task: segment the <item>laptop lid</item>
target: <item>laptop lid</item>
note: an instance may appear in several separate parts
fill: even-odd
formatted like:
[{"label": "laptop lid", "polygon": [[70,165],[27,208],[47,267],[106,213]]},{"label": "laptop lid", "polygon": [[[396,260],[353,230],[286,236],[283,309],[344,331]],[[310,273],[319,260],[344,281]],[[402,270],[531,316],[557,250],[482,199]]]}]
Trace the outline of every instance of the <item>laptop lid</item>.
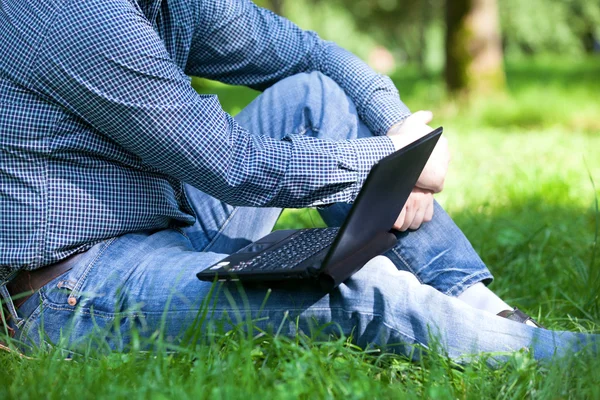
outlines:
[{"label": "laptop lid", "polygon": [[397,239],[391,230],[430,156],[443,130],[439,127],[418,140],[380,160],[371,170],[347,217],[330,249],[321,269],[321,284],[327,288],[335,287],[349,277],[373,257],[386,251],[396,243]]}]

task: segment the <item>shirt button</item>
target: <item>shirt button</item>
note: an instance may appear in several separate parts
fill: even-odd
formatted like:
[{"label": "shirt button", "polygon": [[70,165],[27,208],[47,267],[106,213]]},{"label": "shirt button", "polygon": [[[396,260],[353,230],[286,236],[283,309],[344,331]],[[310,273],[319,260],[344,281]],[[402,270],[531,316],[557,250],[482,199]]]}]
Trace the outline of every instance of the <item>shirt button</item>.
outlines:
[{"label": "shirt button", "polygon": [[69,297],[68,300],[68,304],[71,306],[75,306],[77,303],[77,301],[75,297]]}]

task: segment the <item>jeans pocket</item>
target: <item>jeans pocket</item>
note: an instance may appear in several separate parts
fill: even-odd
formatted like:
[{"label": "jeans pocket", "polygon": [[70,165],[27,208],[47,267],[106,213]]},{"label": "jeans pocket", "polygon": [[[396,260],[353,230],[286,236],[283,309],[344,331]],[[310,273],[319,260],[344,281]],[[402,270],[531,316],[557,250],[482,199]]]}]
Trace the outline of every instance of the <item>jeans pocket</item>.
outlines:
[{"label": "jeans pocket", "polygon": [[112,238],[94,246],[86,252],[85,257],[82,257],[73,268],[66,273],[54,279],[44,286],[41,290],[43,299],[52,306],[57,306],[62,308],[73,309],[77,306],[81,294],[85,292],[85,284],[95,268],[97,260],[102,256],[108,247],[113,243],[116,238]]},{"label": "jeans pocket", "polygon": [[36,307],[32,307],[28,315],[24,316],[23,324],[21,326],[17,331],[16,338],[20,347],[22,347],[23,352],[39,346],[41,342],[42,335],[38,328],[40,326],[39,322],[42,310],[43,310],[44,306],[39,296],[35,295],[34,300],[28,299],[36,303]]}]

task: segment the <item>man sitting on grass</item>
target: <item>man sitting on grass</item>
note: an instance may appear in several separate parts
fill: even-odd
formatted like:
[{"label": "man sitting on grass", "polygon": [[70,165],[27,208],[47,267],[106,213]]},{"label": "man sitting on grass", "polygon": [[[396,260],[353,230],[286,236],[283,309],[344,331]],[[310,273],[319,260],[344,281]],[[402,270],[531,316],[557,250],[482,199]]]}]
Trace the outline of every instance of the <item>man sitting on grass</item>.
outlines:
[{"label": "man sitting on grass", "polygon": [[[389,78],[376,74],[352,54],[245,0],[143,0],[35,1],[5,0],[0,11],[0,161],[2,197],[0,201],[0,260],[6,331],[25,347],[56,342],[73,348],[98,330],[113,349],[127,350],[132,327],[149,338],[158,331],[175,342],[193,323],[201,307],[209,302],[209,317],[199,329],[237,314],[256,320],[256,327],[277,326],[290,335],[329,323],[328,333],[341,331],[363,346],[374,343],[408,354],[415,343],[427,347],[432,336],[451,357],[532,347],[539,359],[596,345],[597,336],[540,329],[525,315],[513,310],[486,287],[493,277],[453,222],[432,197],[442,189],[449,157],[445,140],[440,142],[397,221],[398,246],[374,260],[330,294],[309,287],[273,288],[266,300],[267,290],[226,284],[226,293],[211,299],[211,284],[197,280],[194,274],[271,231],[282,207],[321,206],[320,213],[330,226],[340,225],[373,163],[430,131],[428,111],[410,115]],[[189,74],[265,91],[235,118],[224,112],[215,96],[198,95],[190,86]]]}]

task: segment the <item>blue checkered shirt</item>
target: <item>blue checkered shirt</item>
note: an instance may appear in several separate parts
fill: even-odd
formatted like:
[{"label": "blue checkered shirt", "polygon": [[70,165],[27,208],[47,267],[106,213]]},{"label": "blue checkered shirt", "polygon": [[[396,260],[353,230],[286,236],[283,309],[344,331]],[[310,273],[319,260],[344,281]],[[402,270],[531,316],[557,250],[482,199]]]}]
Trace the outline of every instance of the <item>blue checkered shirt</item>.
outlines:
[{"label": "blue checkered shirt", "polygon": [[352,98],[364,123],[378,136],[409,115],[390,79],[375,73],[352,54],[245,0],[0,0],[0,270],[0,279],[19,269],[33,269],[56,262],[105,239],[138,230],[155,229],[192,224],[195,219],[181,187],[184,181],[231,205],[296,207],[353,201],[371,166],[394,148],[386,136],[337,142],[290,135],[279,141],[242,128],[221,107],[216,96],[199,95],[191,88],[189,76],[198,76],[262,90],[287,76],[306,71],[320,71],[335,80]]}]

